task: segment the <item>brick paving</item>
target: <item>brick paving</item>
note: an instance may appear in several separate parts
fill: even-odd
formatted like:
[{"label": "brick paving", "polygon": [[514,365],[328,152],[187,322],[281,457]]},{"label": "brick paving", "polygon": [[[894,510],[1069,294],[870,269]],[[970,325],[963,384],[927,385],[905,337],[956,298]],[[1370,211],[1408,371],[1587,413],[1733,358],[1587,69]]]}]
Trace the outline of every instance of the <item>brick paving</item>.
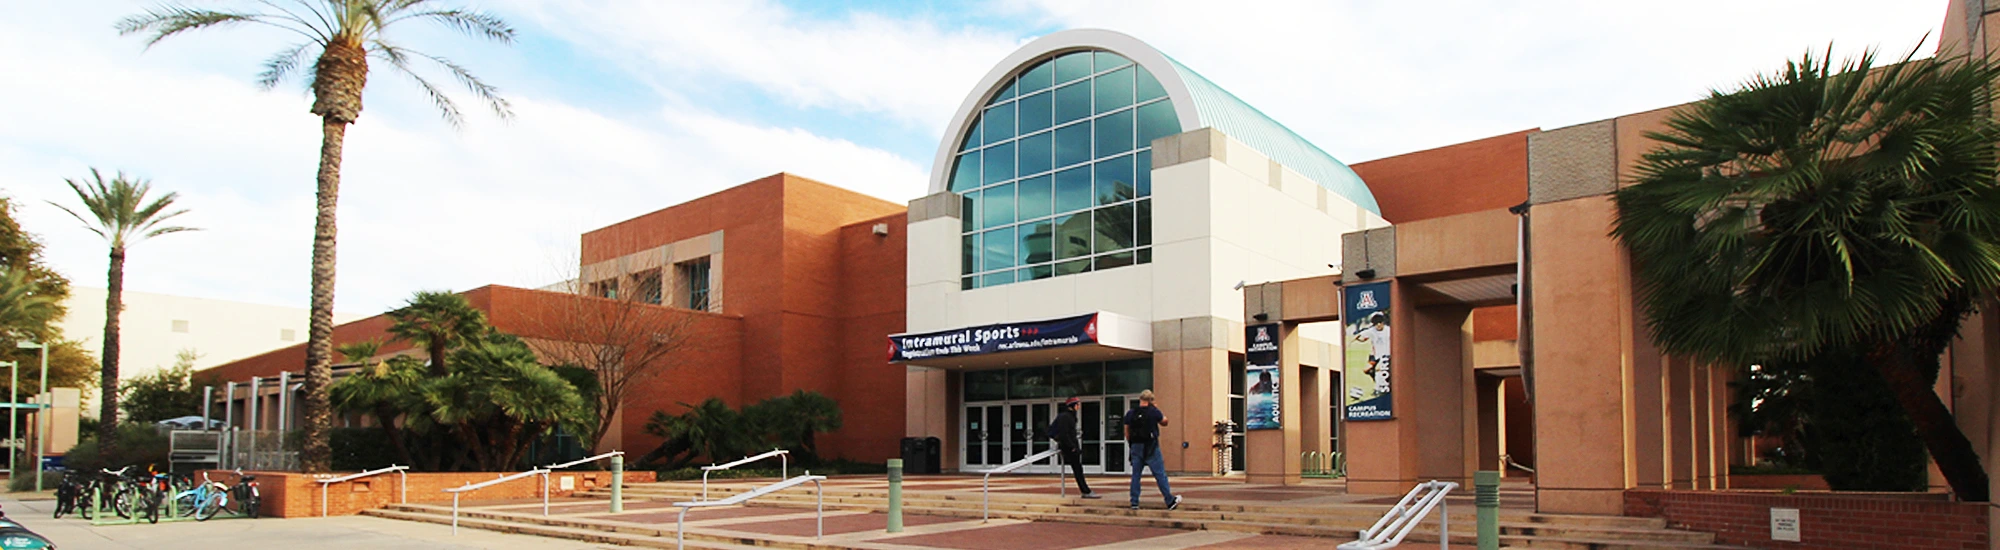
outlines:
[{"label": "brick paving", "polygon": [[[793,519],[712,526],[711,529],[765,534],[810,537],[816,533],[815,518]],[[887,516],[878,513],[828,516],[824,518],[824,533],[830,535],[887,529]],[[976,522],[976,519],[906,514],[904,518],[904,526],[916,526],[960,522]]]},{"label": "brick paving", "polygon": [[[689,511],[687,518],[689,522],[712,520],[810,513],[810,510],[791,508],[765,507],[722,507],[718,508],[696,508]],[[585,516],[592,519],[651,525],[670,524],[678,521],[679,513],[678,508],[654,512],[627,513]]]},{"label": "brick paving", "polygon": [[1219,543],[1191,547],[1191,550],[1290,550],[1326,549],[1346,539],[1336,540],[1322,538],[1302,537],[1275,535],[1257,535],[1250,537]]},{"label": "brick paving", "polygon": [[1094,525],[1050,522],[1032,522],[1018,524],[957,530],[941,533],[873,539],[870,543],[891,544],[920,547],[968,550],[1064,550],[1117,543],[1123,543],[1187,533],[1183,530],[1159,528]]}]

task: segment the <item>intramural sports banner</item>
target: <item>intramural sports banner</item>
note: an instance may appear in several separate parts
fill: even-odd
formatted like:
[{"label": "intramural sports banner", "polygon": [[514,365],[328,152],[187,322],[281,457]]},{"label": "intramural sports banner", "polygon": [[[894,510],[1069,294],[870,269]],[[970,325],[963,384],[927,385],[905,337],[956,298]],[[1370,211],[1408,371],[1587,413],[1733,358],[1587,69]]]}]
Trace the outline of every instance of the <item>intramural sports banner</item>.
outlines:
[{"label": "intramural sports banner", "polygon": [[1280,400],[1281,382],[1281,354],[1278,341],[1280,326],[1276,324],[1246,326],[1246,363],[1245,367],[1246,407],[1245,430],[1282,429]]},{"label": "intramural sports banner", "polygon": [[1097,342],[1097,313],[1074,317],[1045,321],[998,324],[929,333],[893,335],[889,337],[889,361],[894,362],[920,359],[1010,351],[1023,351],[1093,343]]},{"label": "intramural sports banner", "polygon": [[1390,287],[1388,282],[1378,282],[1344,287],[1343,320],[1345,339],[1345,407],[1347,421],[1393,420],[1391,385]]}]

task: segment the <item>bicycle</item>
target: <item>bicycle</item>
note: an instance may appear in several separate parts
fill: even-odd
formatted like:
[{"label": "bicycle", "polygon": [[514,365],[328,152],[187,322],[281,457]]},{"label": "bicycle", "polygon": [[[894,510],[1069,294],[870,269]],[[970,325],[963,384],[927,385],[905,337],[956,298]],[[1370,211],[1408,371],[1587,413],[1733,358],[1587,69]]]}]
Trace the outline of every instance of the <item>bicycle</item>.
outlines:
[{"label": "bicycle", "polygon": [[[121,518],[131,519],[139,499],[139,485],[127,477],[127,472],[133,467],[129,465],[117,470],[99,469],[100,477],[95,483],[97,489],[95,497],[100,505],[108,505],[109,510]],[[85,519],[91,519],[88,514]]]},{"label": "bicycle", "polygon": [[237,483],[228,489],[236,504],[235,514],[252,519],[258,518],[260,513],[261,495],[255,474],[246,474],[240,468],[235,471],[238,478]]},{"label": "bicycle", "polygon": [[60,519],[63,515],[76,513],[78,500],[85,487],[85,483],[81,479],[81,473],[73,471],[65,471],[56,488],[56,495],[57,503],[53,513],[54,519]]},{"label": "bicycle", "polygon": [[198,521],[206,521],[219,512],[226,503],[228,487],[209,478],[207,472],[202,472],[203,481],[189,489],[177,493],[174,498],[181,514],[192,515]]}]

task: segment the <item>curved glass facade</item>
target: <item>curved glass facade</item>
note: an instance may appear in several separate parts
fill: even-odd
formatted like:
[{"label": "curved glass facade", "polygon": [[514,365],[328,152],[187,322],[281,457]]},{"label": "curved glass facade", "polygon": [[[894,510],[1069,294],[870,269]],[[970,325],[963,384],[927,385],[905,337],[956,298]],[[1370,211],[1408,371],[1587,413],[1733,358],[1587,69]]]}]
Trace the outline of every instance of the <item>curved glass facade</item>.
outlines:
[{"label": "curved glass facade", "polygon": [[1150,142],[1181,131],[1179,121],[1162,85],[1147,70],[1112,52],[1070,51],[1039,60],[1003,83],[985,108],[968,125],[950,172],[949,190],[963,195],[962,289],[970,289],[1151,262]]}]

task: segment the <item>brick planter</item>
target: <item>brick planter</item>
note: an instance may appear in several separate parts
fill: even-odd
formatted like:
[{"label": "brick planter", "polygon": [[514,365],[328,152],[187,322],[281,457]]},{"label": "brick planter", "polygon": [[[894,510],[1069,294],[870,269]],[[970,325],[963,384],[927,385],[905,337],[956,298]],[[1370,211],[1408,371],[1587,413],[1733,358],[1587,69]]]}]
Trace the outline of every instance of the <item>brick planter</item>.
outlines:
[{"label": "brick planter", "polygon": [[[1988,518],[1984,504],[1955,502],[1938,493],[1897,494],[1875,493],[1802,493],[1787,495],[1769,491],[1686,491],[1632,490],[1625,491],[1626,516],[1663,517],[1672,528],[1715,533],[1718,543],[1768,549],[1810,548],[1986,550],[1989,546]],[[1773,507],[1798,509],[1801,542],[1780,542],[1771,540],[1770,511]]]},{"label": "brick planter", "polygon": [[[316,480],[331,476],[310,475],[293,472],[252,472],[257,476],[262,499],[261,514],[268,517],[313,517],[322,515],[320,485]],[[329,485],[326,492],[327,515],[350,515],[398,502],[403,493],[398,474],[390,473]],[[452,495],[442,490],[495,479],[509,473],[471,472],[408,473],[408,503],[450,503]],[[607,471],[559,471],[549,475],[551,498],[610,485],[611,474]],[[541,497],[541,480],[538,475],[479,489],[464,496],[469,500],[526,499]],[[657,474],[650,471],[626,471],[625,484],[652,482]],[[209,471],[210,478],[227,483],[235,482],[235,473],[226,471]],[[566,477],[571,479],[571,490],[562,490],[562,482]]]},{"label": "brick planter", "polygon": [[1797,491],[1831,491],[1830,487],[1821,476],[1813,474],[1803,475],[1777,475],[1773,474],[1755,475],[1731,474],[1728,479],[1729,489],[1774,490],[1790,489]]}]

